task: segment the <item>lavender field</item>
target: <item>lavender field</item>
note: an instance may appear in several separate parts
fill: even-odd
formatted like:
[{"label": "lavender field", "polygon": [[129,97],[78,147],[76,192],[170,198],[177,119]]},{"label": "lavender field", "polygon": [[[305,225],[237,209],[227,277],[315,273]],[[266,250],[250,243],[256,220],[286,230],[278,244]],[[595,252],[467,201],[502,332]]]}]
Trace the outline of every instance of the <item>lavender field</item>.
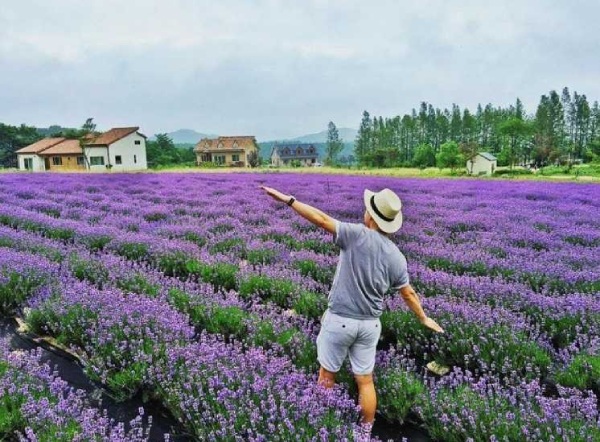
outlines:
[{"label": "lavender field", "polygon": [[[420,294],[425,310],[447,330],[442,336],[423,328],[395,293],[388,297],[375,375],[379,401],[377,421],[385,423],[386,434],[375,432],[374,438],[402,440],[407,423],[420,426],[431,441],[600,441],[600,185],[462,180],[432,180],[292,174],[148,174],[40,175],[0,174],[0,317],[5,323],[23,317],[32,335],[50,336],[76,354],[87,377],[122,405],[142,400],[149,404],[121,421],[105,414],[103,406],[68,384],[40,359],[40,351],[14,351],[9,340],[0,341],[0,440],[65,440],[350,441],[358,418],[355,392],[348,369],[339,374],[340,386],[330,391],[315,386],[317,369],[315,340],[339,253],[331,238],[261,192],[259,185],[273,186],[344,221],[362,222],[362,191],[389,187],[402,197],[405,222],[393,239],[407,257],[411,282]],[[176,423],[168,434],[155,436],[153,415],[170,415]],[[439,378],[424,367],[431,360],[450,367],[450,373]]]}]

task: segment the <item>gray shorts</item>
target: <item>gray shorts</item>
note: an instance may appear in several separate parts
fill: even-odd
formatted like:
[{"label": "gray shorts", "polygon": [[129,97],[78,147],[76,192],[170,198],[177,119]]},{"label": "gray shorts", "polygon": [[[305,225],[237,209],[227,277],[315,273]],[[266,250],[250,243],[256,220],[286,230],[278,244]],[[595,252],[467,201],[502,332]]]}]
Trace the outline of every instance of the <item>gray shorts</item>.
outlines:
[{"label": "gray shorts", "polygon": [[381,324],[378,318],[363,320],[348,318],[337,315],[327,310],[322,318],[321,329],[317,338],[317,351],[319,364],[328,371],[335,373],[339,371],[346,357],[349,356],[353,373],[357,375],[371,374],[374,368],[375,362],[376,347],[381,333]]}]

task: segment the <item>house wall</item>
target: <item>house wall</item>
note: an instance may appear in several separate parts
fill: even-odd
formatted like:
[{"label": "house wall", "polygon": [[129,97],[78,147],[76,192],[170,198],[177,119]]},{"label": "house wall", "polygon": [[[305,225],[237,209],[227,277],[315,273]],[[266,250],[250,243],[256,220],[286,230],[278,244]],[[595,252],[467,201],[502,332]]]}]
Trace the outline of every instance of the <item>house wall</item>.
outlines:
[{"label": "house wall", "polygon": [[104,165],[92,166],[90,163],[89,170],[94,171],[106,171],[108,170],[106,166],[108,163],[108,158],[107,151],[106,147],[85,147],[86,163],[86,167],[90,161],[90,158],[93,157],[99,156],[104,158]]},{"label": "house wall", "polygon": [[491,175],[496,170],[497,166],[497,161],[491,161],[479,156],[474,159],[473,165],[471,161],[467,161],[467,170],[473,175],[478,175],[482,174]]},{"label": "house wall", "polygon": [[[44,162],[44,158],[48,158],[49,167],[48,170],[53,171],[80,170],[84,170],[86,169],[85,165],[77,165],[77,157],[80,155],[49,155],[41,158]],[[62,165],[53,165],[53,157],[60,156],[62,160]]]},{"label": "house wall", "polygon": [[[110,145],[108,149],[110,157],[111,170],[114,171],[139,170],[144,170],[148,168],[147,164],[146,145],[145,138],[140,135],[136,132],[134,132]],[[116,156],[120,155],[122,163],[121,165],[116,164]],[[135,142],[139,140],[140,144],[136,145]]]},{"label": "house wall", "polygon": [[31,171],[37,172],[46,171],[45,166],[43,158],[42,158],[35,154],[18,154],[18,169],[25,171],[25,158],[32,159],[32,167]]},{"label": "house wall", "polygon": [[[226,166],[233,166],[234,164],[233,155],[239,155],[239,162],[243,163],[243,167],[248,167],[247,156],[249,152],[239,152],[231,153],[224,150],[222,151],[214,151],[209,153],[211,158],[211,162],[216,163],[216,156],[225,156],[224,162],[220,163]],[[197,163],[198,164],[202,163],[202,153],[196,153]]]}]

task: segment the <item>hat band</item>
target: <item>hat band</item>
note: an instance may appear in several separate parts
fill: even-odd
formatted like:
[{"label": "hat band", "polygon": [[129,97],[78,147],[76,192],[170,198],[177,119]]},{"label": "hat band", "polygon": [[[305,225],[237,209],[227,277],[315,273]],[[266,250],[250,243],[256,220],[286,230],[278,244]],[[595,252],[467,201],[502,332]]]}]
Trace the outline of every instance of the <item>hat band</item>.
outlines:
[{"label": "hat band", "polygon": [[382,214],[377,207],[374,200],[375,195],[372,195],[370,201],[371,208],[372,208],[376,215],[377,215],[385,221],[390,222],[394,221],[394,218],[390,218]]}]

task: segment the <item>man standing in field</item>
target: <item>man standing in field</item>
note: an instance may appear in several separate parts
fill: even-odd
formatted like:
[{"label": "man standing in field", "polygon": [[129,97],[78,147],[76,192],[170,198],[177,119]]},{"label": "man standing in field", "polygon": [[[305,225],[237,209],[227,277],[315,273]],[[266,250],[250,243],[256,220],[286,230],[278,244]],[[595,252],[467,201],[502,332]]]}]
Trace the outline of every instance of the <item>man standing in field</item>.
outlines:
[{"label": "man standing in field", "polygon": [[389,237],[402,226],[401,200],[391,189],[384,189],[379,192],[364,191],[365,210],[363,224],[357,224],[341,222],[311,206],[269,187],[260,186],[266,193],[277,200],[286,203],[305,219],[333,234],[335,243],[342,249],[328,300],[328,308],[323,316],[321,329],[317,339],[317,352],[320,365],[319,384],[329,388],[335,384],[335,376],[348,355],[359,392],[363,433],[368,437],[375,416],[376,406],[376,395],[373,381],[376,347],[381,331],[380,317],[383,309],[383,298],[389,289],[398,290],[404,300],[423,325],[437,332],[443,332],[442,328],[425,314],[416,293],[409,283],[406,259]]}]

